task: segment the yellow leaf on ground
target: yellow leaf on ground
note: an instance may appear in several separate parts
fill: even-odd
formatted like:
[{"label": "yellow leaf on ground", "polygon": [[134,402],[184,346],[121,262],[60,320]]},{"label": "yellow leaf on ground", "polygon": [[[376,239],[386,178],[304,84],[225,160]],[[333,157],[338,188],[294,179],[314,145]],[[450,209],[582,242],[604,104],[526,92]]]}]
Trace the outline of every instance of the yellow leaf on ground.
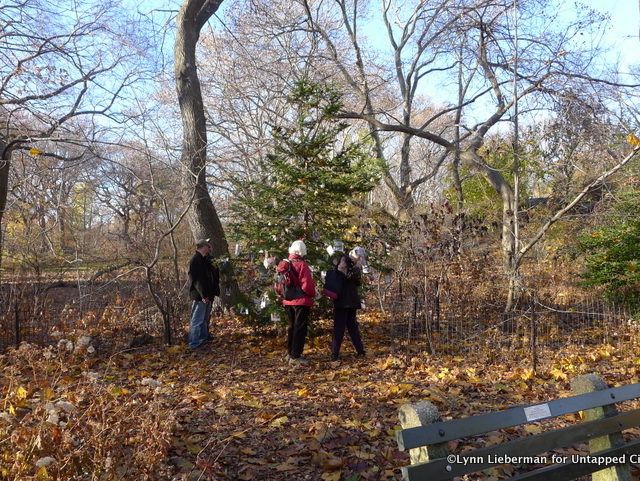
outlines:
[{"label": "yellow leaf on ground", "polygon": [[23,400],[27,398],[27,392],[25,388],[21,386],[17,389],[16,394],[16,398],[19,400]]},{"label": "yellow leaf on ground", "polygon": [[47,469],[43,466],[42,466],[40,467],[39,467],[36,473],[36,479],[39,480],[46,480],[50,479]]},{"label": "yellow leaf on ground", "polygon": [[270,426],[275,427],[282,427],[284,423],[285,423],[290,419],[286,416],[281,416],[271,421]]},{"label": "yellow leaf on ground", "polygon": [[254,398],[248,398],[241,401],[241,404],[248,407],[258,408],[258,409],[263,407],[263,406],[262,402]]},{"label": "yellow leaf on ground", "polygon": [[561,370],[557,368],[553,368],[549,373],[554,379],[559,380],[567,380],[568,377],[566,373],[565,373]]},{"label": "yellow leaf on ground", "polygon": [[198,402],[202,402],[209,401],[211,398],[209,394],[207,393],[200,392],[196,392],[189,395],[192,401]]},{"label": "yellow leaf on ground", "polygon": [[482,381],[478,376],[475,368],[467,368],[465,372],[470,383],[482,383]]},{"label": "yellow leaf on ground", "polygon": [[386,370],[388,369],[394,365],[394,361],[393,358],[389,357],[383,361],[379,363],[379,368],[382,370]]},{"label": "yellow leaf on ground", "polygon": [[403,383],[401,384],[393,385],[389,386],[388,390],[390,394],[395,395],[404,395],[411,391],[414,385],[410,384]]},{"label": "yellow leaf on ground", "polygon": [[42,396],[44,400],[50,400],[55,396],[55,392],[51,388],[47,387],[42,390]]},{"label": "yellow leaf on ground", "polygon": [[117,386],[113,386],[110,390],[110,392],[114,397],[118,397],[122,395],[128,394],[129,392],[126,388],[122,388]]},{"label": "yellow leaf on ground", "polygon": [[37,156],[42,154],[43,152],[39,149],[35,147],[33,147],[29,150],[29,154],[32,156]]},{"label": "yellow leaf on ground", "polygon": [[532,434],[538,434],[542,432],[543,431],[542,428],[538,425],[532,424],[534,425],[528,425],[524,426],[524,429],[527,433]]},{"label": "yellow leaf on ground", "polygon": [[215,413],[220,416],[226,415],[228,412],[228,411],[225,406],[219,406],[214,409],[214,411]]},{"label": "yellow leaf on ground", "polygon": [[382,474],[382,478],[385,479],[395,479],[395,474],[393,470],[391,469],[386,469]]},{"label": "yellow leaf on ground", "polygon": [[522,380],[529,380],[533,378],[534,376],[533,370],[531,369],[524,369],[520,376]]}]

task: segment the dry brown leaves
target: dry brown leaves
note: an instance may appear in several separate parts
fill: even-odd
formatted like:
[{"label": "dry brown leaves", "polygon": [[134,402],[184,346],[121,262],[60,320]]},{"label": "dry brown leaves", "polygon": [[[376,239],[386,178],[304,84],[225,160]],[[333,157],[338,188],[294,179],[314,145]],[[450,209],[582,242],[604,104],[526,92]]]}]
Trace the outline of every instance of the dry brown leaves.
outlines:
[{"label": "dry brown leaves", "polygon": [[[293,368],[284,361],[284,337],[257,338],[235,320],[218,321],[216,340],[194,354],[181,346],[167,348],[149,347],[94,360],[55,350],[24,346],[1,357],[0,474],[1,479],[128,480],[300,480],[355,481],[401,479],[399,467],[408,464],[408,455],[398,452],[394,436],[397,425],[397,409],[402,403],[428,399],[437,405],[444,417],[459,417],[568,395],[568,380],[575,375],[597,371],[612,385],[638,382],[640,359],[629,357],[626,350],[605,346],[595,348],[566,350],[536,377],[523,361],[487,366],[494,354],[481,351],[471,357],[429,358],[425,353],[409,357],[401,344],[389,338],[381,317],[369,314],[360,321],[370,357],[356,359],[347,339],[341,363],[330,363],[328,325],[320,323],[320,336],[310,340],[306,352],[311,361],[309,367]],[[494,435],[493,442],[528,433],[515,430]],[[503,469],[496,476],[503,477],[509,473]]]}]

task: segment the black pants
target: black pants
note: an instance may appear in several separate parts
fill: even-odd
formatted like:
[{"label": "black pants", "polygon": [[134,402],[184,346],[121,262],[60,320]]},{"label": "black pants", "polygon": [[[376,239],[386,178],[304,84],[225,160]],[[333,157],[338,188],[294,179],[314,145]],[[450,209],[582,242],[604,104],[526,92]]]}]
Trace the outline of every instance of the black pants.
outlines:
[{"label": "black pants", "polygon": [[344,337],[345,327],[348,330],[350,339],[358,353],[364,353],[364,347],[356,317],[357,309],[353,308],[334,308],[334,321],[332,345],[332,357],[337,358],[339,354],[341,345]]},{"label": "black pants", "polygon": [[303,352],[308,329],[308,323],[310,312],[310,306],[285,306],[289,321],[287,344],[288,354],[294,358],[299,358]]}]

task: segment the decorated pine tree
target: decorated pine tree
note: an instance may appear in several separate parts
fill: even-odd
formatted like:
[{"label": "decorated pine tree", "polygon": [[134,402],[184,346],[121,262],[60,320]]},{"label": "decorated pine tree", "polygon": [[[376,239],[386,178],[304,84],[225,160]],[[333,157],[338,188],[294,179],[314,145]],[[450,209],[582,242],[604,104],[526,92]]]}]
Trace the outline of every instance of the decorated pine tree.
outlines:
[{"label": "decorated pine tree", "polygon": [[335,118],[341,107],[340,95],[332,88],[307,81],[299,81],[289,96],[291,111],[291,122],[273,127],[272,132],[274,144],[273,151],[259,161],[259,176],[253,181],[237,186],[239,194],[233,207],[234,215],[232,230],[238,240],[254,252],[267,252],[280,256],[284,255],[289,244],[296,239],[304,239],[309,251],[309,258],[313,262],[325,255],[324,246],[333,240],[343,238],[353,224],[351,202],[359,199],[379,182],[382,164],[371,156],[369,144],[346,131],[349,125]]}]

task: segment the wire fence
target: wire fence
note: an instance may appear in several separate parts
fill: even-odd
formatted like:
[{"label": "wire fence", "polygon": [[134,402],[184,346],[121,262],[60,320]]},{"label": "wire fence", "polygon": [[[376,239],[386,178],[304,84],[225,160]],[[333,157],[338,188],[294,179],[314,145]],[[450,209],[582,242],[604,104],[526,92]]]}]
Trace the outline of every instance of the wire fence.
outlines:
[{"label": "wire fence", "polygon": [[0,289],[0,352],[11,346],[19,346],[21,342],[47,344],[61,336],[69,336],[82,331],[88,333],[99,334],[101,338],[125,345],[137,336],[144,334],[174,343],[184,330],[189,303],[186,298],[164,298],[161,310],[141,282],[121,280],[98,284],[94,283],[61,281],[47,282],[36,279],[14,279],[3,283]]},{"label": "wire fence", "polygon": [[623,306],[595,297],[560,303],[528,293],[521,298],[516,308],[506,314],[499,308],[505,305],[500,298],[468,301],[459,297],[450,298],[437,293],[420,291],[403,297],[388,295],[383,307],[392,339],[406,348],[408,354],[421,350],[433,354],[467,354],[487,346],[498,358],[515,354],[526,354],[534,370],[543,355],[571,346],[583,346],[620,343],[631,341],[635,342],[640,332],[640,324]]},{"label": "wire fence", "polygon": [[[593,296],[570,302],[560,302],[532,290],[526,291],[517,306],[507,315],[503,314],[504,294],[499,288],[501,279],[494,279],[482,284],[497,286],[490,291],[474,287],[426,279],[411,286],[385,285],[378,289],[378,297],[369,299],[368,306],[378,306],[387,320],[387,328],[392,342],[407,352],[423,351],[433,354],[465,354],[486,346],[497,355],[516,352],[528,356],[534,367],[544,354],[571,345],[611,344],[636,339],[640,333],[640,324],[624,307]],[[181,342],[188,324],[190,302],[185,293],[176,291],[162,296],[161,309],[140,280],[114,280],[100,284],[81,281],[46,281],[22,278],[4,282],[0,288],[0,351],[23,342],[47,344],[62,335],[67,336],[77,332],[100,333],[102,337],[125,345],[137,336],[147,334],[168,343]]]}]

